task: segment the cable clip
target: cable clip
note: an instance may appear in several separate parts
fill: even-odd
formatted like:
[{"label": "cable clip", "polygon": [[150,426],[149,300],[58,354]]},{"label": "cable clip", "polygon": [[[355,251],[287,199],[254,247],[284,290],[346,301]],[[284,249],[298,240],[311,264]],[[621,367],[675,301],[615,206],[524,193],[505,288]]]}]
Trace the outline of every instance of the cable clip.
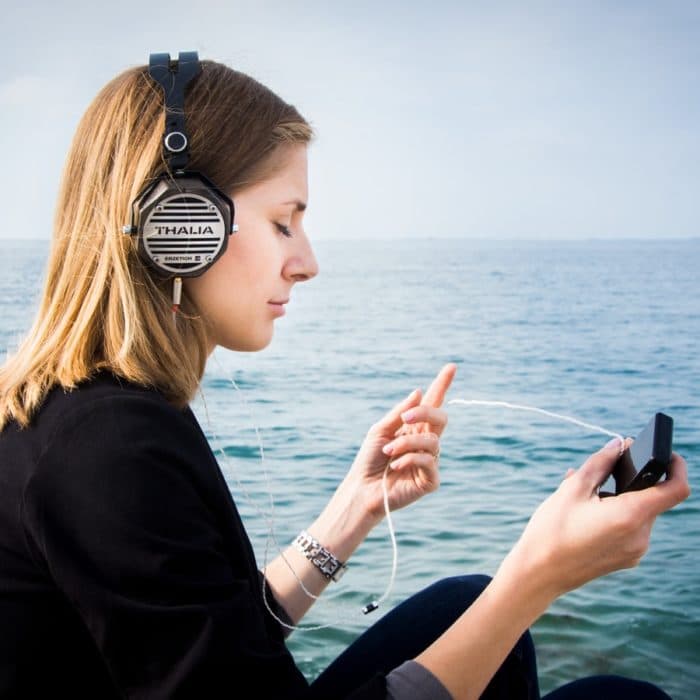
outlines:
[{"label": "cable clip", "polygon": [[364,614],[367,614],[374,611],[374,610],[378,609],[379,605],[379,603],[375,600],[370,603],[361,609]]}]

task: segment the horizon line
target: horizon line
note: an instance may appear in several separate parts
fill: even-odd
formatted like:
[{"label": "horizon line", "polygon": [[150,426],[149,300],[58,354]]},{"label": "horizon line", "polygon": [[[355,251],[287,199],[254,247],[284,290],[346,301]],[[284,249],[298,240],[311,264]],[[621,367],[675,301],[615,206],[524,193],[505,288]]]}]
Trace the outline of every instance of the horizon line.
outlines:
[{"label": "horizon line", "polygon": [[[370,242],[404,240],[408,239],[415,240],[443,240],[447,241],[460,240],[468,241],[509,242],[519,241],[528,242],[552,242],[619,241],[681,241],[700,240],[700,234],[688,235],[664,236],[619,236],[611,237],[603,235],[596,236],[592,235],[577,237],[497,236],[482,235],[478,236],[435,236],[431,235],[423,236],[407,234],[392,237],[384,236],[350,236],[346,237],[338,236],[315,238],[311,235],[311,242],[338,241],[366,241]],[[0,236],[0,241],[15,242],[36,242],[51,241],[53,237],[6,237]]]}]

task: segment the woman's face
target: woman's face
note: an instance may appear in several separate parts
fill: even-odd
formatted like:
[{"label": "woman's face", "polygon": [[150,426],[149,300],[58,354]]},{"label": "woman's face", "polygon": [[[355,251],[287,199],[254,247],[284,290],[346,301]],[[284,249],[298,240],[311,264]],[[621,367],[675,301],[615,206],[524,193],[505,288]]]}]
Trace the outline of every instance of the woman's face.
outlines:
[{"label": "woman's face", "polygon": [[[210,326],[209,352],[218,344],[231,350],[254,351],[265,348],[272,340],[274,320],[285,313],[284,305],[289,301],[293,284],[313,278],[319,272],[317,263],[303,228],[303,216],[308,196],[307,149],[305,145],[284,146],[286,155],[281,161],[281,166],[268,180],[239,191],[233,199],[238,231],[229,237],[226,251],[203,275],[184,280],[187,291]],[[291,235],[287,235],[280,228],[285,227]]]}]

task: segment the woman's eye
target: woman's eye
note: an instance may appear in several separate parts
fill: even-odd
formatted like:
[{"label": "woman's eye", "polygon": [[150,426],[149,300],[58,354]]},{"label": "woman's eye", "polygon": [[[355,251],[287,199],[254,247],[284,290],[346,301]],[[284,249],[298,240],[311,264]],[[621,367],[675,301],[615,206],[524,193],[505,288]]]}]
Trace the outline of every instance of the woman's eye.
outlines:
[{"label": "woman's eye", "polygon": [[275,225],[281,233],[287,237],[292,237],[292,233],[288,227],[282,224],[275,222]]}]

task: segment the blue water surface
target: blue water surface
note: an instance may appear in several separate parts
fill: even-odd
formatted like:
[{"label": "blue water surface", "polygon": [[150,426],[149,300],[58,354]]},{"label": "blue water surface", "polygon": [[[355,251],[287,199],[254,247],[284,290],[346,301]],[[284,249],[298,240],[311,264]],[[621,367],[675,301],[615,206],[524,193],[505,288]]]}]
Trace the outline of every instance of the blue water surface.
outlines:
[{"label": "blue water surface", "polygon": [[[460,366],[448,398],[478,398],[534,405],[634,436],[657,410],[675,418],[674,448],[687,459],[694,491],[689,500],[656,520],[649,551],[637,568],[606,576],[560,598],[533,627],[543,692],[585,674],[616,673],[655,681],[676,699],[700,697],[700,361],[697,354],[700,337],[700,240],[630,241],[603,240],[543,242],[436,239],[317,241],[320,276],[294,289],[286,317],[277,320],[274,342],[263,352],[240,354],[218,349],[210,360],[200,396],[192,405],[214,447],[226,453],[220,464],[245,520],[261,566],[277,553],[273,543],[266,552],[271,493],[274,505],[274,535],[284,545],[314,519],[349,466],[369,426],[417,386],[425,388],[445,361]],[[539,502],[555,488],[568,467],[575,467],[609,438],[591,431],[534,414],[452,404],[442,446],[442,485],[438,492],[394,515],[399,555],[397,576],[390,597],[372,619],[359,612],[363,604],[383,594],[390,577],[392,552],[386,525],[380,525],[353,556],[348,573],[309,613],[305,626],[332,624],[331,628],[292,634],[289,645],[304,673],[311,679],[364,628],[399,600],[441,577],[474,572],[493,574]],[[28,327],[37,306],[49,241],[2,241],[0,261],[0,348],[11,350]],[[264,463],[260,460],[258,434],[264,446]]]}]

